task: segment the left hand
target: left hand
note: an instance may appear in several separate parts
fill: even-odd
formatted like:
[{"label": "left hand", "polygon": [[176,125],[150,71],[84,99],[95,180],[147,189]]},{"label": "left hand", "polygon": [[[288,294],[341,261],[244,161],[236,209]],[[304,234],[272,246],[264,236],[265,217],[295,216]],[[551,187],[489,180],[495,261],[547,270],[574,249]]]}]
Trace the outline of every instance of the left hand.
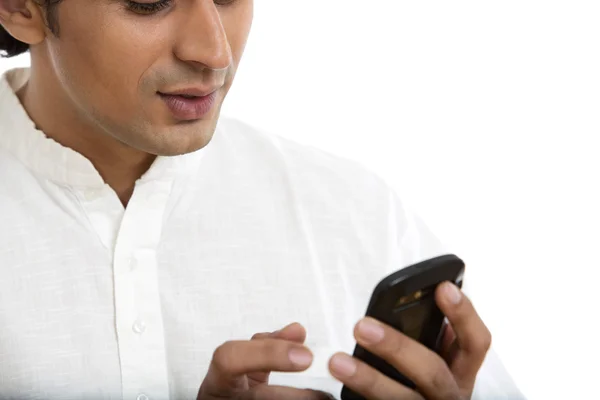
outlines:
[{"label": "left hand", "polygon": [[416,400],[467,400],[471,398],[477,374],[491,345],[491,334],[475,310],[469,299],[453,284],[447,282],[438,286],[435,296],[438,306],[448,319],[449,324],[445,333],[440,355],[389,326],[369,318],[362,319],[356,326],[354,333],[357,343],[372,353],[382,358],[415,383],[417,390],[413,390],[391,379],[364,363],[343,353],[339,353],[333,356],[329,363],[329,368],[333,376],[354,391],[371,400],[381,399]]}]

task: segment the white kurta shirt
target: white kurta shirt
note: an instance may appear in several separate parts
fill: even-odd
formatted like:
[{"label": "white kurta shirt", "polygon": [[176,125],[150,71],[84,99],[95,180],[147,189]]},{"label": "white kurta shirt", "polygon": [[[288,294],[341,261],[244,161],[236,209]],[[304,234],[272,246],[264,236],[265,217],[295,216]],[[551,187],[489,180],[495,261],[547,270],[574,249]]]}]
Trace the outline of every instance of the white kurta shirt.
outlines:
[{"label": "white kurta shirt", "polygon": [[[221,118],[211,143],[196,153],[170,158],[159,157],[149,171],[137,182],[127,209],[86,158],[46,137],[32,122],[13,93],[28,80],[28,69],[10,71],[0,82],[0,397],[24,399],[194,399],[216,347],[227,340],[250,338],[255,332],[272,331],[297,320],[308,329],[307,345],[316,353],[313,367],[301,374],[273,374],[272,383],[326,390],[338,397],[341,386],[327,373],[327,360],[335,351],[353,351],[352,327],[364,313],[373,287],[386,274],[417,261],[447,252],[416,217],[408,211],[385,183],[356,163],[262,132],[235,119]],[[518,399],[520,394],[492,352],[479,376],[477,396],[481,399]]]}]

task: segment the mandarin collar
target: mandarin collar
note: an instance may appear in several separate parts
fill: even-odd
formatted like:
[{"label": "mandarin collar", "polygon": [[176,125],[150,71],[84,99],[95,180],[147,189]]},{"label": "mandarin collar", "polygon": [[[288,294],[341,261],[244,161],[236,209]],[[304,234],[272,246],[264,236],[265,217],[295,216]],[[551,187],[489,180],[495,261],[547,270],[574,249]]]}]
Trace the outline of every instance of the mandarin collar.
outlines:
[{"label": "mandarin collar", "polygon": [[[105,185],[104,181],[91,162],[81,154],[47,137],[33,122],[17,97],[16,92],[26,84],[30,74],[30,68],[17,68],[5,72],[0,79],[0,146],[15,157],[28,168],[34,172],[60,185],[85,188],[99,188]],[[158,157],[147,172],[141,177],[141,181],[158,180],[171,180],[179,175],[195,171],[206,149],[204,148],[194,152],[178,156]]]}]

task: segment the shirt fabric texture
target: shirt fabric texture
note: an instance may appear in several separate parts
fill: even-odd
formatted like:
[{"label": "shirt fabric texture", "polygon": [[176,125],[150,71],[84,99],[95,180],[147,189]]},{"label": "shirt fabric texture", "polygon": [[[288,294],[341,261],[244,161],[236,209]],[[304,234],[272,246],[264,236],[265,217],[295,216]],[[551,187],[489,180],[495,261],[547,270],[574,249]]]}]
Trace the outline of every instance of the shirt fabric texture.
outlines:
[{"label": "shirt fabric texture", "polygon": [[[0,398],[31,399],[115,399],[136,400],[195,399],[215,349],[226,340],[248,339],[255,333],[275,330],[297,320],[308,329],[307,344],[316,356],[310,370],[295,374],[273,373],[271,383],[325,390],[339,398],[341,386],[327,371],[327,359],[337,351],[353,352],[353,326],[364,313],[371,293],[378,281],[398,268],[448,252],[417,216],[409,210],[382,180],[356,163],[260,130],[233,118],[221,117],[211,143],[197,152],[175,157],[160,157],[137,183],[127,209],[86,158],[46,137],[30,119],[14,93],[28,81],[29,69],[18,69],[7,72],[0,82]],[[521,395],[492,349],[479,375],[473,400],[522,399]]]}]

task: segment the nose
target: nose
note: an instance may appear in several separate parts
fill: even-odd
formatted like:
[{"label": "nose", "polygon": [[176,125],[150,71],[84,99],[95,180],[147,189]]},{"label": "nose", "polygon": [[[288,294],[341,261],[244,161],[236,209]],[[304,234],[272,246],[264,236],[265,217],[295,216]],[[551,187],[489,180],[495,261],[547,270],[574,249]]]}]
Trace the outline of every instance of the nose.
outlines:
[{"label": "nose", "polygon": [[185,2],[189,5],[182,11],[186,14],[182,17],[183,22],[179,27],[174,53],[176,57],[185,62],[210,69],[219,70],[228,68],[232,61],[232,55],[226,32],[223,26],[219,12],[213,1],[199,1]]}]

